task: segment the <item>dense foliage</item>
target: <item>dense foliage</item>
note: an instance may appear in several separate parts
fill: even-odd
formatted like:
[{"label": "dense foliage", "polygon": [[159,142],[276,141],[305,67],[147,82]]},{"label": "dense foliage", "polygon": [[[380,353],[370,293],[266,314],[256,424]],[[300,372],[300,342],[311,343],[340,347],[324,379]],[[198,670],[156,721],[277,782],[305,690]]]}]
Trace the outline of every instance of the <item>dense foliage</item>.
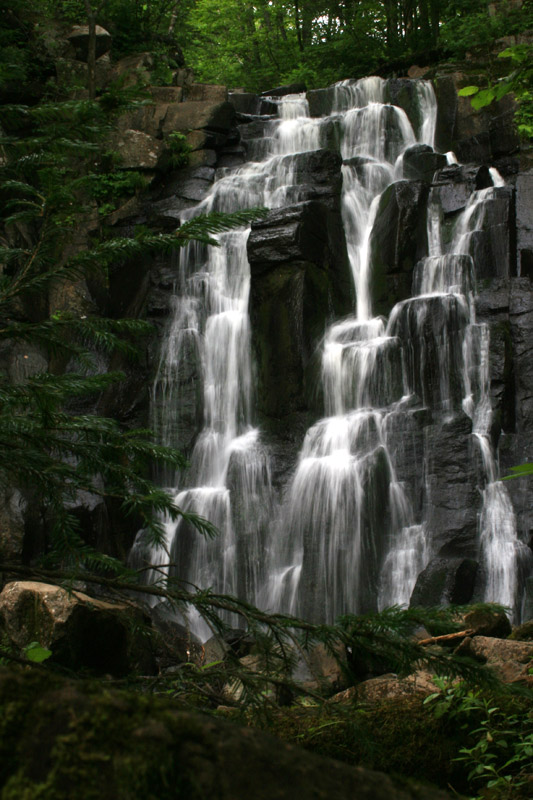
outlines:
[{"label": "dense foliage", "polygon": [[519,7],[514,3],[500,2],[488,8],[486,0],[363,0],[357,2],[334,2],[330,0],[261,0],[253,4],[242,0],[117,0],[62,0],[58,3],[42,0],[32,3],[27,0],[2,1],[5,11],[0,38],[0,84],[7,78],[30,81],[50,74],[52,29],[56,26],[87,23],[91,16],[113,34],[115,59],[130,53],[148,50],[157,54],[157,67],[164,79],[165,70],[182,64],[184,59],[194,67],[198,79],[259,90],[282,83],[304,80],[310,88],[348,77],[359,77],[396,61],[404,67],[416,62],[426,64],[438,57],[463,58],[469,50],[487,58],[495,53],[495,42],[502,36],[520,33],[533,27],[533,3],[527,0]]}]

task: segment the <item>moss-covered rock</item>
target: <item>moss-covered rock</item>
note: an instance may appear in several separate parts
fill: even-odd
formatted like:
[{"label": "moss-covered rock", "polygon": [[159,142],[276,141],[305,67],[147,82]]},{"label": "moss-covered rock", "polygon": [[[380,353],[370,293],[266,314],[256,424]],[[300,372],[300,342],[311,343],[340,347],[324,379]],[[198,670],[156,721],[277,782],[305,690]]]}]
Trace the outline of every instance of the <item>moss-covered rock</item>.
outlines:
[{"label": "moss-covered rock", "polygon": [[444,800],[449,795],[438,790],[394,781],[384,774],[322,758],[257,730],[239,727],[228,722],[179,710],[171,701],[104,690],[99,686],[70,682],[44,674],[2,669],[0,673],[0,781],[2,800],[114,800],[289,800],[295,797],[318,800]]}]

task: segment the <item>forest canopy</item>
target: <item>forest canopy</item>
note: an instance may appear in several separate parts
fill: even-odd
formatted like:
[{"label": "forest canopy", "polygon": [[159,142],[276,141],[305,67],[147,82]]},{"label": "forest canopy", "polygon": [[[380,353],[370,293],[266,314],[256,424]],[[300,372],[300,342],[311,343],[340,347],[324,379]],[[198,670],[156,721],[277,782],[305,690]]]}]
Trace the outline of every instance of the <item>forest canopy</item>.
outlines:
[{"label": "forest canopy", "polygon": [[397,62],[400,70],[412,63],[426,64],[438,58],[462,58],[471,50],[482,56],[493,51],[495,42],[501,37],[522,32],[533,27],[533,5],[530,0],[513,0],[489,4],[484,0],[319,0],[203,0],[64,0],[56,4],[48,0],[11,0],[1,0],[4,22],[0,37],[0,84],[8,75],[24,81],[33,79],[36,70],[46,71],[46,52],[51,24],[86,24],[90,15],[113,35],[113,54],[115,58],[148,50],[159,55],[160,78],[164,82],[165,70],[186,63],[194,68],[197,80],[224,84],[256,91],[284,83],[304,81],[310,89],[348,77],[356,78]]}]

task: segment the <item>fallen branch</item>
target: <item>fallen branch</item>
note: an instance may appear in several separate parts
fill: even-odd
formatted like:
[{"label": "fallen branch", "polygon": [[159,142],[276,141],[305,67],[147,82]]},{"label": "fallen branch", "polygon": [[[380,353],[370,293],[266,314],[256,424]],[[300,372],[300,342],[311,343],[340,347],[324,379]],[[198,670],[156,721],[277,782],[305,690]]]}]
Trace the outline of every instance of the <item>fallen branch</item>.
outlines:
[{"label": "fallen branch", "polygon": [[424,646],[434,644],[445,644],[460,639],[473,635],[476,632],[472,629],[467,629],[462,631],[418,640],[417,644]]}]

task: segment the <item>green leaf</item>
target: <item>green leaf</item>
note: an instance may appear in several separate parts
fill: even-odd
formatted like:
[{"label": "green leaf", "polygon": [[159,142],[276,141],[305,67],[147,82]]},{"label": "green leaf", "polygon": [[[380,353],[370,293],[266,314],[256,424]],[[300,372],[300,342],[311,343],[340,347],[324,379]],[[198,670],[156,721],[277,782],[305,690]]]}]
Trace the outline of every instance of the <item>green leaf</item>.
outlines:
[{"label": "green leaf", "polygon": [[478,93],[479,91],[479,87],[474,85],[470,85],[461,89],[458,91],[458,95],[462,97],[466,97],[474,95]]},{"label": "green leaf", "polygon": [[491,104],[495,98],[495,90],[492,88],[488,88],[483,90],[482,90],[473,98],[471,102],[474,109],[478,110]]},{"label": "green leaf", "polygon": [[31,642],[24,650],[24,654],[27,659],[35,663],[41,663],[51,657],[52,653],[53,652],[43,647],[37,642]]}]

